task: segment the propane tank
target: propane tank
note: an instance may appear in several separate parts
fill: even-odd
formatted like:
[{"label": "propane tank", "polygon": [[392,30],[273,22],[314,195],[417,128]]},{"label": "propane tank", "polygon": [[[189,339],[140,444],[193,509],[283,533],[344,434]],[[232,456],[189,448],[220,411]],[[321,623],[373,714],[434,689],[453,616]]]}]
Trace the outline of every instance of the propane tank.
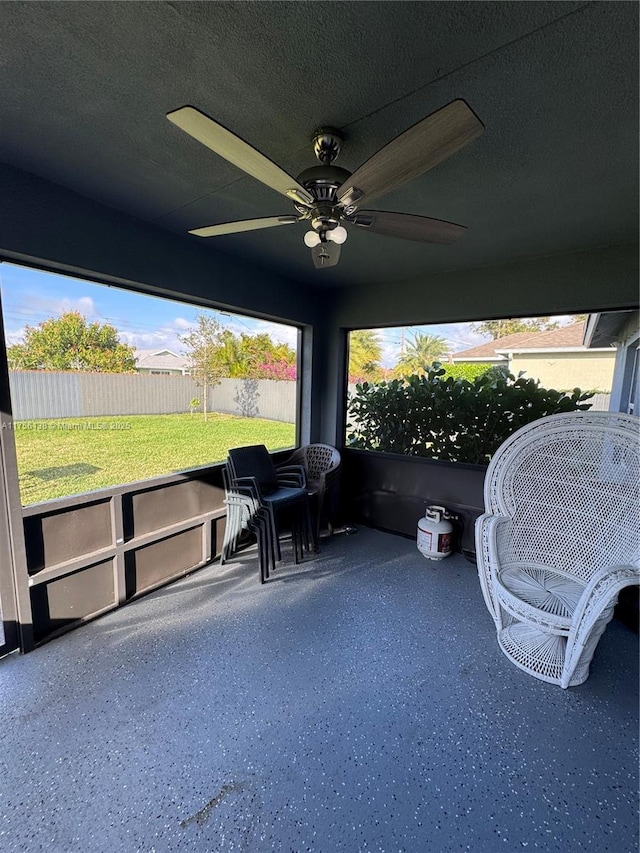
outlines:
[{"label": "propane tank", "polygon": [[417,548],[427,559],[440,560],[449,555],[452,549],[452,539],[453,525],[450,520],[452,516],[443,506],[429,506],[426,510],[424,518],[419,519],[417,534]]}]

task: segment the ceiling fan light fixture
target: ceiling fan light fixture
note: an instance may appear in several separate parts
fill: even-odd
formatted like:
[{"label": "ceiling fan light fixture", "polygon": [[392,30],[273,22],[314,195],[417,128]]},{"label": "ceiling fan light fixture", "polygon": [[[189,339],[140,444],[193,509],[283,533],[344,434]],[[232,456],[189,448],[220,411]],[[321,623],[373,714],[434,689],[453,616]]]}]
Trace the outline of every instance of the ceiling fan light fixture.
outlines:
[{"label": "ceiling fan light fixture", "polygon": [[327,231],[327,238],[333,242],[340,245],[344,243],[347,240],[348,234],[347,230],[343,226],[339,225],[331,230]]},{"label": "ceiling fan light fixture", "polygon": [[318,245],[321,241],[320,237],[315,231],[311,230],[306,232],[304,236],[304,242],[307,247],[312,248]]}]

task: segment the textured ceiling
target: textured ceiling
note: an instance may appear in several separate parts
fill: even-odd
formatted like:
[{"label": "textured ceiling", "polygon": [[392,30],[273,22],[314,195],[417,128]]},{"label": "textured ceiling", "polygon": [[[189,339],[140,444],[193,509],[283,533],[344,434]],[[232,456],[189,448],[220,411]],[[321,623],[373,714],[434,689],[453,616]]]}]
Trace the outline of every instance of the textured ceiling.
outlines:
[{"label": "textured ceiling", "polygon": [[393,137],[454,98],[465,98],[487,127],[482,138],[409,185],[375,201],[373,207],[437,217],[467,225],[470,231],[453,247],[434,246],[351,232],[337,269],[315,271],[303,242],[304,225],[210,239],[211,246],[308,282],[342,284],[401,280],[431,272],[474,267],[637,240],[638,6],[634,3],[514,2],[296,2],[0,2],[0,159],[175,233],[218,222],[293,212],[289,202],[204,148],[166,120],[166,112],[191,103],[234,131],[294,175],[316,162],[308,139],[318,125],[331,124],[343,129],[346,139],[338,164],[352,170]]}]

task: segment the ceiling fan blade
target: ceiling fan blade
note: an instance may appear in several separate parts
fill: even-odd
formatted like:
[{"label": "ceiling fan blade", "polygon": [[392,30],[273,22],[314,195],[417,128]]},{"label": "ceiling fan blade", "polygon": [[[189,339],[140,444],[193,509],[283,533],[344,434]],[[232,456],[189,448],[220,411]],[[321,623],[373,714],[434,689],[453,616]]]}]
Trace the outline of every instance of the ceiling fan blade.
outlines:
[{"label": "ceiling fan blade", "polygon": [[311,249],[312,257],[314,265],[317,269],[331,267],[337,265],[340,255],[341,245],[330,241],[322,242],[315,246]]},{"label": "ceiling fan blade", "polygon": [[465,101],[458,99],[433,113],[392,140],[357,169],[337,190],[337,199],[346,206],[382,195],[415,178],[451,156],[483,133],[485,127]]},{"label": "ceiling fan blade", "polygon": [[300,184],[277,165],[246,142],[192,106],[185,106],[167,114],[167,118],[178,127],[222,157],[242,170],[273,189],[297,202],[310,206],[313,202],[313,196]]},{"label": "ceiling fan blade", "polygon": [[461,225],[441,220],[416,215],[372,210],[370,211],[360,211],[346,220],[362,229],[388,236],[417,241],[442,244],[450,244],[454,242],[466,232],[467,228]]},{"label": "ceiling fan blade", "polygon": [[220,236],[242,232],[267,228],[283,225],[295,223],[299,221],[299,217],[295,215],[278,216],[236,221],[209,226],[191,230],[188,233],[201,237],[207,237]]}]

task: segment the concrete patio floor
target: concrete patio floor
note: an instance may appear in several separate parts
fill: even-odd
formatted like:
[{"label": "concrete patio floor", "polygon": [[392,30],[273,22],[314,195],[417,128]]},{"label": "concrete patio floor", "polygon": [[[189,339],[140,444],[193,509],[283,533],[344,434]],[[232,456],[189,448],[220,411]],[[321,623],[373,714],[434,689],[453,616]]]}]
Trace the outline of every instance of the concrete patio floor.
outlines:
[{"label": "concrete patio floor", "polygon": [[321,554],[299,566],[285,565],[265,587],[260,585],[251,553],[222,568],[215,564],[22,657],[1,660],[0,852],[155,851],[317,851],[443,853],[447,851],[637,851],[638,637],[614,619],[601,641],[587,683],[567,691],[535,680],[513,667],[498,649],[473,566],[458,555],[437,565],[424,560],[411,540],[363,529],[324,541]]}]

